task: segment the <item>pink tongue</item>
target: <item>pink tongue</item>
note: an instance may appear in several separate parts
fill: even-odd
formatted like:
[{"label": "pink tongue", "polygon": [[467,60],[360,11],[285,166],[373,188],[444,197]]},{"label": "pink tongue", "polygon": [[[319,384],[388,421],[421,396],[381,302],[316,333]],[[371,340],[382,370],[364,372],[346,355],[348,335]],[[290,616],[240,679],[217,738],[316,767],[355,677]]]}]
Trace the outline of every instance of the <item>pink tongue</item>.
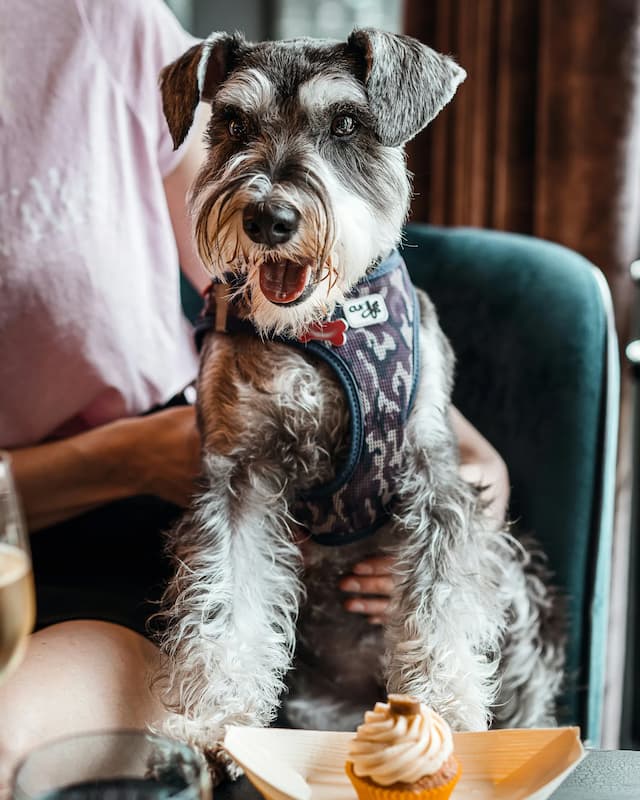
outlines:
[{"label": "pink tongue", "polygon": [[290,261],[286,260],[278,262],[264,262],[260,268],[260,288],[267,299],[275,303],[290,303],[300,297],[306,287],[309,267],[300,265]]}]

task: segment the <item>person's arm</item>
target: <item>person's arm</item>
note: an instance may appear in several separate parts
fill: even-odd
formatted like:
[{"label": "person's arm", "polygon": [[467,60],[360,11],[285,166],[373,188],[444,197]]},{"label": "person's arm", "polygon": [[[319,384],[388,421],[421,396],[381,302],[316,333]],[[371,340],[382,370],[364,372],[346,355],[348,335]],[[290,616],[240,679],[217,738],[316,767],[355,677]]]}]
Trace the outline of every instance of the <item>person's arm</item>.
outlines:
[{"label": "person's arm", "polygon": [[[460,475],[469,483],[485,487],[484,496],[488,504],[485,512],[500,523],[505,520],[510,496],[510,482],[506,465],[496,450],[458,410],[452,407],[451,414],[451,425],[458,441],[460,458],[459,467]],[[352,573],[341,580],[339,589],[353,595],[345,601],[344,606],[349,611],[367,616],[371,624],[381,624],[388,609],[394,585],[393,558],[386,556],[374,556],[363,560],[354,566]]]},{"label": "person's arm", "polygon": [[111,501],[138,494],[152,494],[184,507],[195,490],[195,482],[200,470],[200,445],[194,407],[172,408],[146,416],[120,420],[65,439],[10,451],[16,484],[21,497],[30,531],[35,531]]},{"label": "person's arm", "polygon": [[[173,408],[148,416],[121,420],[69,438],[12,451],[12,462],[30,530],[35,531],[115,500],[138,494],[152,494],[180,505],[186,505],[193,491],[200,464],[200,444],[196,428],[194,408]],[[181,267],[196,289],[203,290],[210,282],[193,247],[191,229],[186,207],[186,195],[204,157],[202,136],[210,111],[208,106],[202,105],[197,115],[194,130],[179,164],[164,180],[165,193],[176,240]]]}]

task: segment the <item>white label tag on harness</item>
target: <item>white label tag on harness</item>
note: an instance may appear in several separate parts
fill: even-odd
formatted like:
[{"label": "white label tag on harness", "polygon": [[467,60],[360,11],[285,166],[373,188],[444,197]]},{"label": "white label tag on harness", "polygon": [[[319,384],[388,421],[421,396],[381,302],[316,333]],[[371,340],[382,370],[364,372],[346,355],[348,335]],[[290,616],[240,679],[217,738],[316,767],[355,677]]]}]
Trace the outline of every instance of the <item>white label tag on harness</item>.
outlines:
[{"label": "white label tag on harness", "polygon": [[388,321],[388,310],[385,303],[384,297],[380,294],[370,294],[351,300],[347,300],[342,308],[350,327],[356,328],[374,325]]}]

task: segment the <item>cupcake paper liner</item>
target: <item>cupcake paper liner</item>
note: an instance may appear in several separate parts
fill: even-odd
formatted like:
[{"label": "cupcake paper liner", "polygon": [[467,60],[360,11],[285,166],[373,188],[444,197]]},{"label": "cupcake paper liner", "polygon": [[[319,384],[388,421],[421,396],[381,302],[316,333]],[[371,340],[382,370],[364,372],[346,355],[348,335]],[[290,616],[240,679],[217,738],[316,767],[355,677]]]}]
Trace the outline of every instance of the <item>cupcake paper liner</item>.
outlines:
[{"label": "cupcake paper liner", "polygon": [[354,774],[352,762],[347,761],[345,769],[358,795],[359,800],[448,800],[461,774],[461,767],[458,761],[458,768],[454,777],[446,783],[436,787],[422,789],[418,787],[414,789],[394,789],[373,785],[367,780],[363,780]]}]

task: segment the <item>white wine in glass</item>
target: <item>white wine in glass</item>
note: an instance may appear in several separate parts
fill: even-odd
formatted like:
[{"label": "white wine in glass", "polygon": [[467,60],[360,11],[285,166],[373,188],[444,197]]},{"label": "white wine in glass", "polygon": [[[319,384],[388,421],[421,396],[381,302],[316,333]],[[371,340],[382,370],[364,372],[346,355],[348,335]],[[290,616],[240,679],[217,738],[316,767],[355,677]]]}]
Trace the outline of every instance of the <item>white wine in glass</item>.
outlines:
[{"label": "white wine in glass", "polygon": [[19,662],[25,650],[28,635],[32,631],[35,620],[35,595],[30,553],[26,527],[12,476],[10,458],[6,452],[0,451],[0,683]]}]

